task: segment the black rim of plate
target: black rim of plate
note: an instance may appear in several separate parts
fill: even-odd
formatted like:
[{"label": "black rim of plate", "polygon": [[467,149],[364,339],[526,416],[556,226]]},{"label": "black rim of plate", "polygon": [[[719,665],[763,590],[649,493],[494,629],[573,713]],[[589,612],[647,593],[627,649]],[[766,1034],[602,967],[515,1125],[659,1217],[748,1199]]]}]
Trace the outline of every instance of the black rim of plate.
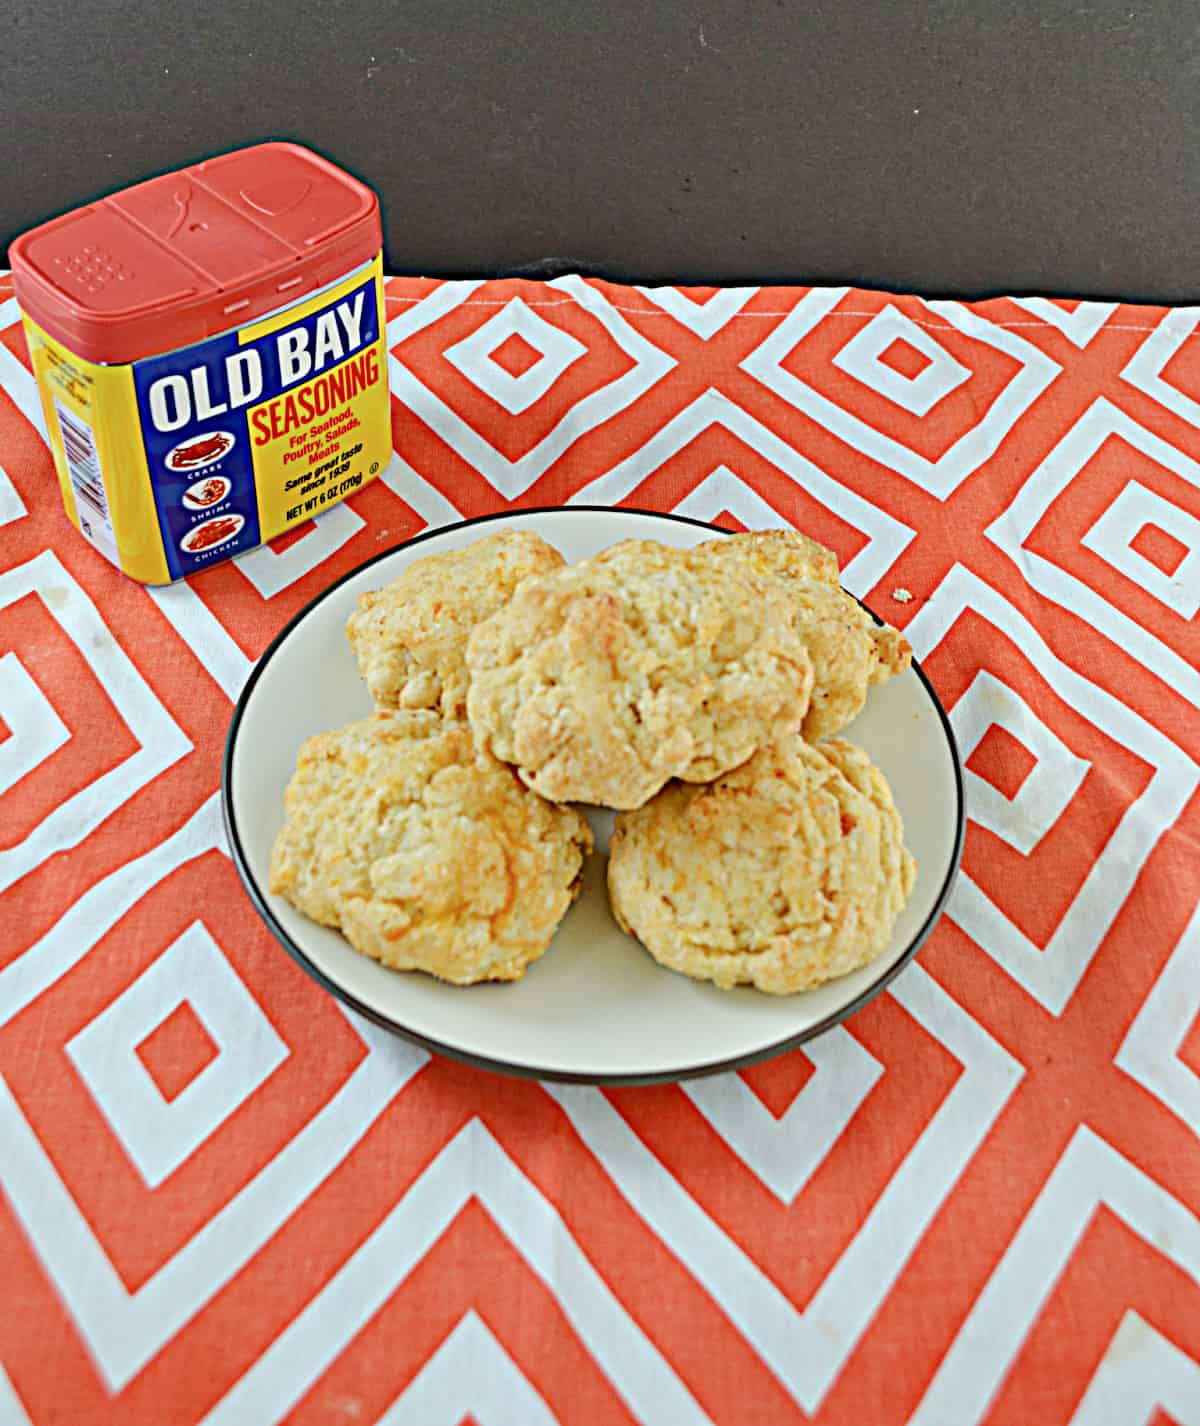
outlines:
[{"label": "black rim of plate", "polygon": [[[259,679],[276,652],[308,615],[340,586],[374,564],[431,539],[467,527],[542,515],[579,514],[629,515],[684,524],[723,536],[731,532],[692,517],[643,509],[594,505],[571,505],[509,510],[431,528],[374,556],[348,571],[297,612],[272,640],[254,666],[236,702],[225,743],[221,777],[222,815],[236,870],[256,911],[279,944],[322,988],[367,1020],[426,1050],[477,1068],[517,1078],[597,1085],[645,1085],[670,1083],[750,1066],[786,1052],[840,1024],[877,996],[918,953],[942,915],[960,866],[966,827],[964,784],[960,758],[948,716],[922,667],[914,657],[911,665],[937,713],[953,767],[956,799],[954,847],[942,885],[930,912],[900,957],[850,1002],[812,1026],[745,1055],[655,1072],[595,1073],[553,1070],[514,1061],[498,1060],[432,1039],[385,1015],[353,995],[324,973],[292,938],[276,916],[250,868],[237,826],[232,797],[232,768],[240,726]],[[879,624],[883,622],[871,609],[866,610]]]}]

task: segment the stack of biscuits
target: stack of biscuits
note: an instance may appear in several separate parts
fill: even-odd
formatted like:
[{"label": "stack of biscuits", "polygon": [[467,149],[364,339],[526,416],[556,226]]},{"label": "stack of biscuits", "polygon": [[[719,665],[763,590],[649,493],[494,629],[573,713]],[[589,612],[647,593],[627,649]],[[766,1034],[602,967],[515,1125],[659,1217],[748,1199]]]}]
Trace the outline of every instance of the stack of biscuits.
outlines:
[{"label": "stack of biscuits", "polygon": [[517,979],[546,949],[578,889],[593,837],[576,803],[616,810],[606,882],[614,917],[661,965],[724,988],[747,983],[774,995],[801,992],[865,964],[884,950],[917,874],[887,782],[861,750],[835,736],[863,708],[869,686],[907,668],[912,654],[901,633],[874,620],[839,586],[836,556],[804,535],[782,530],[732,535],[683,550],[631,539],[571,566],[535,533],[503,530],[458,551],[418,559],[389,585],[362,596],[346,630],[376,710],[373,716],[306,742],[286,795],[286,821],[273,850],[270,887],[316,921],[339,929],[353,947],[394,969],[420,969],[453,983]]}]

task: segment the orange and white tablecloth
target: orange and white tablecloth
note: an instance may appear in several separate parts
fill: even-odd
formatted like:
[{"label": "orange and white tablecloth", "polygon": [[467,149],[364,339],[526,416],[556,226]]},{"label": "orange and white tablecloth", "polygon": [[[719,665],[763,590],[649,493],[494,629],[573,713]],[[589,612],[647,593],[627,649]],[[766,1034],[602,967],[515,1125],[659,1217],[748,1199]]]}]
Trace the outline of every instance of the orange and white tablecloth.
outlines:
[{"label": "orange and white tablecloth", "polygon": [[[372,487],[274,544],[167,589],[129,583],[75,534],[62,515],[11,289],[0,289],[0,1424],[547,1426],[700,1426],[977,1426],[1197,1426],[1200,1408],[1200,311],[1022,299],[960,304],[842,289],[642,289],[566,277],[554,282],[393,280],[388,289],[396,461]],[[796,525],[838,550],[848,586],[906,632],[951,714],[967,769],[970,820],[962,878],[935,936],[888,992],[811,1046],[750,1070],[677,1086],[607,1091],[505,1080],[430,1056],[348,1015],[277,948],[244,897],[223,843],[216,786],[231,702],[274,631],[327,583],[379,550],[463,515],[575,501],[673,510],[734,526]]]}]

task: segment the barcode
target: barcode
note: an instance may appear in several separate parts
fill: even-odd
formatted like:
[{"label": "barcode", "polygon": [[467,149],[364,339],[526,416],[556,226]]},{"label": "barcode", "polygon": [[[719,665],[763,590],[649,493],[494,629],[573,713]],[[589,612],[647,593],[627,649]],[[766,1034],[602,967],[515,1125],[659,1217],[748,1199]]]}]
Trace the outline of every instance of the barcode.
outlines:
[{"label": "barcode", "polygon": [[55,402],[67,465],[82,530],[105,553],[116,559],[116,544],[102,474],[91,428],[81,418]]}]

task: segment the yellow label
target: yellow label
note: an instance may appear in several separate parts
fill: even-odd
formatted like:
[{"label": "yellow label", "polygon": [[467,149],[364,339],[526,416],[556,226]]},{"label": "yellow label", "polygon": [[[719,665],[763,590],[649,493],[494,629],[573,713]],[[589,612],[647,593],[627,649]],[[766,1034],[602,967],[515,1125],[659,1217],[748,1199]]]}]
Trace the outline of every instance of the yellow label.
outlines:
[{"label": "yellow label", "polygon": [[23,319],[65,510],[75,527],[108,559],[140,582],[163,583],[171,578],[164,552],[137,411],[131,366],[103,366],[77,356],[27,318]]},{"label": "yellow label", "polygon": [[359,396],[375,388],[385,367],[384,342],[380,342],[311,381],[248,410],[248,418],[254,455],[260,524],[266,538],[301,519],[315,515],[357,489],[386,463],[390,450],[390,427],[385,444],[364,420]]},{"label": "yellow label", "polygon": [[160,584],[253,547],[357,491],[388,464],[391,448],[381,256],[342,280],[244,328],[128,365],[104,366],[85,361],[27,320],[26,327],[67,514],[93,544],[136,580]]}]

